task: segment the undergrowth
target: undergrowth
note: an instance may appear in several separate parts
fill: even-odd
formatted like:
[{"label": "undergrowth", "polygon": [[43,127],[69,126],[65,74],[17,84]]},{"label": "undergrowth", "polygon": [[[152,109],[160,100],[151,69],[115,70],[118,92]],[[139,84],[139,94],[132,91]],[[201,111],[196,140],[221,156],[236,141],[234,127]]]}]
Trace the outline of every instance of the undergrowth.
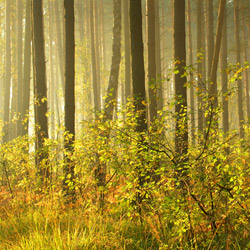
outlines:
[{"label": "undergrowth", "polygon": [[[49,152],[49,164],[51,175],[49,180],[44,184],[34,163],[33,140],[22,137],[2,145],[0,149],[1,179],[0,202],[0,249],[106,249],[250,249],[250,213],[249,144],[247,139],[241,140],[236,132],[224,134],[217,130],[210,129],[209,136],[205,135],[201,143],[189,146],[188,155],[177,156],[174,151],[174,142],[171,136],[173,128],[166,122],[172,114],[168,112],[161,113],[161,120],[156,121],[150,130],[141,134],[135,131],[136,119],[133,110],[133,104],[128,104],[125,118],[105,122],[101,119],[82,123],[82,136],[77,139],[74,146],[74,153],[70,156],[75,168],[75,182],[76,198],[74,202],[66,202],[62,187],[64,163],[63,157],[65,153],[62,139],[48,140],[44,146]],[[97,185],[96,172],[100,166],[105,169],[106,177],[104,186]],[[104,204],[100,205],[100,193],[104,194]],[[249,138],[248,126],[245,126],[245,138]],[[179,174],[184,162],[185,162],[185,174]],[[108,131],[109,137],[102,135]],[[140,141],[143,135],[144,142]]]}]

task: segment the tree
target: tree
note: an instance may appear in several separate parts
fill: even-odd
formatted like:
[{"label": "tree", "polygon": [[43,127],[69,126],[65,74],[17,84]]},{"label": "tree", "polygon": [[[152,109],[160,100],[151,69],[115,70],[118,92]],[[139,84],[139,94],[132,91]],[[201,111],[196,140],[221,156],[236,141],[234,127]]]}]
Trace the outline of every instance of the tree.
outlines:
[{"label": "tree", "polygon": [[10,1],[6,0],[6,34],[5,41],[6,53],[5,72],[5,92],[4,97],[5,95],[4,102],[4,126],[3,130],[4,134],[3,138],[3,142],[7,142],[9,139],[9,119],[10,113],[9,115],[10,105],[10,92],[11,72],[11,43],[10,24]]},{"label": "tree", "polygon": [[[240,35],[240,30],[239,11],[239,0],[234,0],[234,9],[235,27],[235,33],[236,51],[236,59],[239,66],[240,68],[241,64],[241,60]],[[240,78],[239,78],[237,82],[238,84],[238,115],[239,119],[240,135],[242,139],[244,136],[244,131],[243,126],[244,122],[243,103],[243,93],[242,82]]]},{"label": "tree", "polygon": [[155,4],[154,0],[147,0],[147,15],[148,21],[147,30],[148,50],[148,71],[149,101],[149,106],[150,122],[152,123],[157,116],[157,111],[156,90],[156,52],[155,21]]},{"label": "tree", "polygon": [[[65,20],[64,24],[65,26],[65,43],[65,79],[65,129],[68,134],[67,138],[65,138],[65,147],[68,152],[72,154],[74,150],[75,130],[75,49],[74,16],[74,0],[64,0],[64,4]],[[64,191],[66,191],[66,195],[74,198],[75,193],[74,178],[74,164],[72,160],[68,154],[65,157],[65,166],[64,171],[65,175],[64,184]]]},{"label": "tree", "polygon": [[23,117],[21,116],[22,112],[23,89],[22,85],[23,83],[22,64],[22,44],[23,46],[22,38],[22,34],[23,28],[22,30],[23,13],[23,9],[22,0],[17,0],[17,12],[18,17],[17,32],[17,70],[18,80],[17,78],[18,84],[18,91],[17,110],[19,117],[19,119],[17,123],[17,135],[21,135],[22,127],[22,121]]},{"label": "tree", "polygon": [[212,65],[213,54],[214,46],[214,33],[213,24],[214,20],[213,15],[213,0],[206,0],[207,6],[207,28],[208,31],[207,36],[207,46],[208,66],[208,78],[210,78],[211,71]]},{"label": "tree", "polygon": [[113,35],[112,56],[111,71],[110,69],[109,83],[107,91],[107,96],[105,100],[105,105],[104,107],[106,120],[111,120],[113,116],[114,104],[116,102],[118,86],[119,71],[120,67],[121,55],[121,6],[121,0],[113,0],[113,12],[114,18]]},{"label": "tree", "polygon": [[35,112],[35,122],[36,126],[35,130],[36,136],[36,164],[40,172],[42,178],[49,178],[49,166],[46,164],[41,163],[48,160],[48,151],[43,147],[45,141],[48,136],[48,131],[47,108],[47,91],[46,72],[45,53],[44,42],[43,9],[43,0],[32,0],[32,10],[33,32],[33,60],[34,82]]},{"label": "tree", "polygon": [[185,27],[185,0],[181,0],[177,1],[174,1],[174,50],[175,68],[178,73],[176,73],[174,78],[175,84],[175,93],[176,103],[175,107],[176,117],[176,125],[175,140],[176,152],[178,155],[178,157],[184,156],[187,154],[188,146],[188,136],[187,113],[187,92],[186,85],[187,79],[185,75],[186,59],[186,45],[185,38],[186,40]]},{"label": "tree", "polygon": [[218,106],[217,87],[217,73],[219,57],[221,42],[223,25],[224,15],[226,3],[226,0],[221,0],[220,2],[218,14],[218,18],[216,32],[216,36],[215,47],[213,53],[213,57],[210,75],[210,82],[211,80],[209,91],[211,103],[211,109],[213,109],[212,115],[214,115],[214,110],[216,113],[216,110]]},{"label": "tree", "polygon": [[222,44],[220,55],[221,75],[222,85],[223,105],[223,129],[224,133],[227,133],[229,130],[229,123],[228,110],[229,112],[227,96],[228,94],[228,79],[226,70],[227,68],[227,56],[228,58],[227,51],[227,8],[225,5],[225,9],[223,25],[222,39],[221,46]]},{"label": "tree", "polygon": [[93,0],[90,0],[89,3],[89,8],[90,16],[89,14],[90,22],[90,27],[91,45],[91,51],[92,69],[92,80],[93,86],[94,104],[94,108],[95,112],[98,111],[100,111],[101,106],[100,99],[100,90],[98,82],[96,60],[96,53],[95,38],[94,19],[94,15]]},{"label": "tree", "polygon": [[132,75],[133,93],[135,105],[135,110],[141,113],[140,114],[137,123],[137,131],[140,132],[147,130],[146,117],[146,109],[145,102],[146,98],[145,93],[145,75],[144,62],[143,47],[142,24],[142,11],[141,0],[130,0],[130,25],[131,43]]},{"label": "tree", "polygon": [[124,38],[125,56],[125,99],[127,103],[127,98],[132,94],[131,87],[131,66],[130,43],[129,21],[129,1],[127,0],[123,0],[124,18]]},{"label": "tree", "polygon": [[198,63],[197,65],[198,91],[197,96],[198,94],[198,133],[203,133],[203,118],[204,120],[203,113],[203,102],[202,98],[203,92],[202,73],[202,62],[200,61],[202,50],[202,41],[201,37],[202,31],[202,27],[201,18],[203,6],[203,0],[197,0],[197,52],[198,54],[197,59]]},{"label": "tree", "polygon": [[[193,63],[193,54],[192,37],[192,33],[191,22],[192,24],[191,15],[191,5],[190,0],[188,0],[187,3],[187,16],[188,34],[188,46],[189,64],[192,65]],[[194,78],[192,73],[190,76],[191,87],[190,85],[190,100],[191,118],[191,138],[193,145],[195,141],[195,134],[194,136],[195,128],[195,122],[194,103],[194,87],[192,86]]]},{"label": "tree", "polygon": [[64,63],[63,65],[64,60],[63,41],[63,37],[61,29],[60,9],[60,1],[54,1],[54,5],[56,21],[56,32],[58,52],[59,66],[61,81],[61,86],[64,94],[65,87],[64,84]]},{"label": "tree", "polygon": [[22,135],[28,134],[29,114],[30,93],[30,82],[31,62],[31,18],[30,14],[31,10],[31,2],[32,1],[28,0],[26,2],[26,12],[25,31],[25,35],[24,54],[24,58],[23,75],[24,73],[23,80],[23,92],[22,109],[22,113],[21,117],[25,118],[25,114],[27,117],[25,126],[22,126]]}]

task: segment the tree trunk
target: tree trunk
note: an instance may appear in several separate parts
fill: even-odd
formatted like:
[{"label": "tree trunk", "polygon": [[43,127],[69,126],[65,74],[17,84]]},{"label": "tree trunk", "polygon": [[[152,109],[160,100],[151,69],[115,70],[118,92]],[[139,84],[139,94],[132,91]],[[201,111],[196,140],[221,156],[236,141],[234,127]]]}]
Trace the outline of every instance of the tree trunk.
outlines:
[{"label": "tree trunk", "polygon": [[187,113],[187,96],[186,83],[187,81],[186,76],[183,76],[185,72],[186,62],[186,45],[185,41],[186,37],[185,32],[185,0],[181,0],[177,1],[174,1],[174,51],[175,67],[179,72],[174,76],[175,84],[175,96],[177,103],[175,106],[176,118],[176,125],[175,140],[176,152],[179,157],[183,157],[187,154],[188,146],[188,136]]},{"label": "tree trunk", "polygon": [[[214,51],[212,63],[211,72],[210,74],[211,78],[210,88],[209,91],[211,103],[211,108],[213,109],[212,114],[213,115],[217,116],[218,99],[217,94],[217,73],[219,57],[221,43],[223,24],[225,7],[226,5],[226,0],[221,0],[219,6],[216,33],[216,38]],[[217,125],[215,126],[218,126],[218,122]]]},{"label": "tree trunk", "polygon": [[150,123],[152,123],[157,117],[157,112],[156,91],[156,52],[155,21],[155,4],[154,0],[147,0],[147,14],[148,22],[147,29],[148,51],[148,77],[149,105]]},{"label": "tree trunk", "polygon": [[214,37],[213,20],[214,22],[213,15],[213,0],[206,0],[207,4],[207,31],[208,29],[207,38],[207,43],[208,41],[207,48],[208,68],[208,79],[210,79],[211,75],[210,76],[211,72],[212,65],[214,46]]},{"label": "tree trunk", "polygon": [[99,11],[99,0],[91,0],[94,1],[94,26],[95,42],[95,46],[96,64],[96,71],[97,87],[99,90],[99,95],[98,95],[100,106],[100,110],[102,107],[102,97],[101,99],[102,90],[100,82],[101,82],[100,62],[100,43],[99,38],[100,34],[100,30]]},{"label": "tree trunk", "polygon": [[[244,74],[245,80],[246,98],[246,103],[247,109],[246,107],[247,115],[247,121],[250,117],[250,108],[249,91],[249,80],[248,73],[249,73],[248,69],[245,69]],[[247,9],[243,10],[242,17],[242,21],[243,37],[243,41],[246,42],[246,45],[248,44],[247,39],[247,31],[246,20],[247,16],[246,11],[249,9],[245,8]],[[248,52],[247,47],[248,46],[244,46],[243,53],[244,58],[244,62],[248,62]]]},{"label": "tree trunk", "polygon": [[[64,0],[64,8],[65,20],[64,24],[65,32],[65,67],[65,131],[71,136],[66,136],[65,141],[65,149],[72,154],[74,150],[75,132],[75,43],[74,20],[74,0]],[[75,197],[75,191],[74,168],[74,163],[72,159],[69,155],[65,155],[65,161],[66,163],[64,169],[65,178],[64,179],[64,191],[66,192],[66,196],[72,199],[76,198]]]},{"label": "tree trunk", "polygon": [[5,72],[5,80],[4,109],[4,126],[3,130],[4,134],[3,138],[3,142],[7,142],[9,139],[9,125],[10,119],[9,121],[10,113],[10,96],[11,68],[11,45],[10,16],[10,1],[6,0],[6,28],[5,47],[6,53]]},{"label": "tree trunk", "polygon": [[131,45],[130,43],[129,20],[129,1],[127,0],[123,0],[124,16],[124,34],[125,60],[125,99],[127,103],[127,98],[132,95],[131,84],[131,57],[130,53],[131,49],[130,50]]},{"label": "tree trunk", "polygon": [[227,51],[227,7],[225,6],[224,20],[223,23],[222,40],[221,45],[222,45],[220,54],[221,74],[222,87],[222,91],[223,99],[222,97],[223,103],[223,129],[224,133],[227,133],[229,130],[229,123],[228,110],[229,112],[228,103],[228,79],[226,70],[227,68],[227,56],[228,58]]},{"label": "tree trunk", "polygon": [[[237,65],[238,63],[240,68],[241,66],[241,57],[240,38],[240,34],[239,7],[239,0],[234,0],[234,9],[235,27],[235,33],[236,51],[236,55]],[[243,126],[244,122],[243,103],[243,98],[242,83],[241,79],[239,79],[237,80],[238,86],[238,111],[239,121],[240,133],[240,137],[243,138],[244,136],[244,131]]]},{"label": "tree trunk", "polygon": [[48,158],[48,154],[47,149],[43,148],[45,140],[48,136],[47,106],[47,90],[46,75],[45,52],[44,40],[43,11],[43,0],[32,0],[32,9],[33,31],[33,41],[34,49],[33,53],[34,61],[34,90],[35,106],[36,142],[36,164],[40,172],[42,178],[49,178],[49,169],[48,164],[44,163]]},{"label": "tree trunk", "polygon": [[142,11],[141,0],[130,0],[130,22],[131,44],[132,71],[133,95],[135,100],[135,110],[140,112],[137,122],[137,131],[140,132],[147,130],[146,117],[146,107],[144,103],[146,99],[145,92],[145,73],[144,64],[143,47],[142,24]]},{"label": "tree trunk", "polygon": [[[159,12],[159,0],[156,0],[154,1],[155,5],[155,53],[156,73],[156,94],[156,102],[157,104],[156,111],[158,110],[162,110],[163,106],[163,100],[164,96],[163,91],[163,82],[161,81],[162,77],[162,63],[161,56],[162,58],[161,44],[164,44],[164,42],[161,43],[160,19]],[[164,24],[161,25],[164,27]],[[163,35],[161,36],[164,36],[164,32]]]},{"label": "tree trunk", "polygon": [[[191,126],[191,139],[193,145],[195,142],[195,119],[194,95],[194,88],[192,85],[194,81],[194,78],[192,74],[190,74],[190,79],[191,85],[189,89],[190,91],[190,100]],[[193,55],[192,38],[192,34],[191,21],[192,23],[191,16],[191,5],[190,1],[192,0],[188,0],[187,3],[187,16],[188,34],[188,44],[189,64],[192,65],[193,65]]]},{"label": "tree trunk", "polygon": [[55,89],[56,91],[54,84],[55,84],[54,69],[54,60],[53,53],[54,49],[53,42],[53,36],[54,32],[53,25],[53,4],[50,2],[48,2],[49,14],[49,50],[50,70],[50,83],[49,94],[50,92],[49,99],[50,119],[50,125],[51,123],[50,130],[50,137],[54,139],[55,125]]},{"label": "tree trunk", "polygon": [[204,120],[203,111],[203,103],[202,99],[203,93],[202,72],[202,63],[200,58],[201,56],[200,55],[202,52],[202,41],[201,37],[202,31],[202,27],[201,18],[203,6],[203,0],[197,0],[197,54],[198,52],[197,61],[197,71],[198,77],[197,75],[198,81],[198,126],[199,139],[200,137],[200,136],[203,132],[203,118]]},{"label": "tree trunk", "polygon": [[114,108],[114,103],[116,103],[118,87],[118,82],[120,65],[121,57],[121,4],[121,0],[113,0],[113,6],[114,4],[113,11],[114,18],[113,35],[112,56],[111,70],[110,71],[109,83],[107,91],[107,97],[105,100],[105,107],[104,105],[106,120],[112,120]]},{"label": "tree trunk", "polygon": [[60,9],[59,1],[55,1],[54,4],[55,13],[56,19],[56,26],[57,42],[59,63],[59,67],[61,80],[61,85],[63,92],[64,96],[65,95],[64,90],[65,90],[64,81],[64,64],[63,66],[64,59],[63,42],[63,37],[61,29],[61,24],[60,13],[59,9]]},{"label": "tree trunk", "polygon": [[22,134],[24,135],[28,135],[29,115],[30,95],[30,84],[31,64],[31,14],[31,0],[27,0],[26,3],[26,11],[25,32],[25,37],[24,54],[24,58],[23,75],[24,73],[23,82],[23,91],[22,112],[22,117],[27,117],[26,121],[24,126],[22,126]]},{"label": "tree trunk", "polygon": [[98,84],[96,69],[97,69],[96,64],[96,53],[95,40],[94,21],[94,15],[93,0],[89,0],[90,16],[90,26],[91,44],[91,51],[92,69],[92,77],[93,87],[94,105],[94,110],[95,112],[100,111],[101,106],[100,103],[100,90]]},{"label": "tree trunk", "polygon": [[22,122],[23,118],[21,114],[22,114],[22,110],[23,90],[22,84],[23,84],[22,64],[22,43],[23,45],[22,38],[22,31],[23,9],[22,0],[17,0],[17,13],[18,17],[17,30],[17,73],[18,89],[18,93],[17,98],[18,96],[17,105],[17,112],[19,116],[19,118],[17,122],[17,134],[18,136],[21,135],[22,127]]}]

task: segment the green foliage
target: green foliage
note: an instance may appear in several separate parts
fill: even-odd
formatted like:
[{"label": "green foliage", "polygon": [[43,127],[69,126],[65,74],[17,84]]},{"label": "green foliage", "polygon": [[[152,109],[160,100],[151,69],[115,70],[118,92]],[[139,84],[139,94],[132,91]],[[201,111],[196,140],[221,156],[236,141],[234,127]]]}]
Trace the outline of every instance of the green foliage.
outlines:
[{"label": "green foliage", "polygon": [[[168,110],[159,111],[159,116],[145,133],[136,133],[136,125],[139,115],[131,99],[126,106],[118,110],[117,119],[104,121],[102,112],[95,120],[82,122],[80,135],[75,141],[74,150],[70,153],[63,148],[64,140],[70,140],[71,136],[66,135],[53,139],[46,140],[42,150],[47,150],[49,158],[42,163],[46,168],[48,163],[51,175],[46,185],[42,185],[39,170],[35,168],[34,139],[23,137],[2,145],[0,149],[1,168],[0,219],[0,249],[226,249],[249,249],[249,239],[250,213],[249,144],[247,140],[240,140],[237,132],[230,132],[225,135],[213,126],[208,126],[199,144],[190,145],[186,155],[175,154],[173,130],[168,121],[176,119],[176,114]],[[76,190],[76,203],[64,203],[63,191],[64,170],[68,166],[64,159],[65,154],[76,169],[73,183],[71,176],[67,176],[67,185]],[[100,185],[96,177],[101,169],[105,174],[105,182]],[[104,194],[104,207],[99,207],[100,194]],[[214,112],[216,117],[221,114],[220,104]],[[245,131],[246,139],[250,134],[249,128],[246,124]],[[180,122],[180,131],[186,128]],[[180,98],[172,102],[183,102]],[[180,174],[184,167],[186,174]],[[62,135],[62,131],[58,131],[57,135]],[[209,99],[204,93],[204,99]]]}]

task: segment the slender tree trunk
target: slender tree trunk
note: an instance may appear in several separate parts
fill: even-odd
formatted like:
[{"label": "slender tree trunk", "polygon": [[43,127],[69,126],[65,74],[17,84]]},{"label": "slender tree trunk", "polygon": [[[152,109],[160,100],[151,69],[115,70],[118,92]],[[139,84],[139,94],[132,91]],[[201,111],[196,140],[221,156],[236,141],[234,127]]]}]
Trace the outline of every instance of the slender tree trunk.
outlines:
[{"label": "slender tree trunk", "polygon": [[23,13],[23,9],[22,0],[17,0],[17,13],[18,17],[17,30],[17,73],[18,89],[18,93],[17,108],[17,112],[19,116],[19,118],[17,122],[17,134],[18,136],[21,135],[22,127],[22,122],[23,118],[21,114],[22,114],[22,110],[23,90],[22,84],[23,84],[22,64],[22,43],[23,45],[22,39],[22,35],[23,31],[22,27]]},{"label": "slender tree trunk", "polygon": [[100,91],[98,83],[96,69],[97,69],[96,64],[96,52],[95,41],[94,22],[94,14],[93,1],[91,0],[89,0],[90,16],[90,26],[91,44],[91,50],[92,68],[92,78],[93,86],[94,104],[94,108],[95,112],[100,111],[101,106],[100,101]]},{"label": "slender tree trunk", "polygon": [[[72,154],[74,150],[75,132],[75,48],[74,15],[74,0],[64,0],[64,7],[65,21],[64,23],[65,33],[65,69],[65,128],[66,132],[71,136],[66,136],[65,141],[65,146],[66,150]],[[65,161],[66,163],[64,169],[65,178],[64,181],[64,191],[66,192],[66,196],[75,199],[75,188],[74,167],[74,163],[72,159],[69,155],[65,155]]]},{"label": "slender tree trunk", "polygon": [[[192,38],[192,30],[191,25],[192,21],[191,16],[191,5],[190,1],[192,0],[188,0],[187,3],[187,16],[188,34],[188,44],[189,64],[192,65],[193,63],[193,55]],[[190,91],[190,102],[191,120],[191,139],[193,145],[195,142],[195,115],[194,108],[195,110],[194,103],[194,88],[192,85],[194,81],[193,75],[191,73],[190,78],[191,85],[189,89]]]},{"label": "slender tree trunk", "polygon": [[130,26],[129,19],[129,1],[127,0],[123,0],[124,16],[124,34],[125,52],[125,99],[127,103],[127,97],[131,96],[132,92],[131,87],[131,69],[130,46],[130,39],[129,24]]},{"label": "slender tree trunk", "polygon": [[64,63],[63,41],[63,37],[61,29],[61,25],[60,12],[60,8],[59,1],[55,1],[54,4],[55,13],[56,21],[56,25],[57,43],[58,50],[59,66],[60,74],[63,93],[64,94],[65,94],[64,92],[65,88],[64,83],[64,68],[63,61]]},{"label": "slender tree trunk", "polygon": [[226,5],[226,0],[221,0],[220,3],[218,13],[218,18],[216,32],[216,38],[214,51],[211,70],[210,77],[211,75],[210,92],[211,102],[212,107],[210,107],[214,110],[213,112],[213,116],[215,110],[215,113],[218,106],[217,87],[217,73],[219,57],[221,43],[223,24],[225,7]]},{"label": "slender tree trunk", "polygon": [[26,3],[26,11],[25,32],[25,37],[24,54],[24,58],[23,75],[24,73],[23,82],[23,90],[22,111],[22,117],[26,117],[24,126],[22,126],[22,134],[24,135],[28,135],[29,115],[30,95],[30,85],[31,65],[31,14],[31,0],[27,0]]},{"label": "slender tree trunk", "polygon": [[210,79],[211,75],[210,77],[211,72],[213,56],[214,46],[214,35],[213,20],[214,22],[213,13],[213,0],[206,0],[207,4],[207,18],[208,16],[207,25],[207,31],[208,29],[207,38],[208,38],[207,41],[208,41],[207,48],[208,67],[208,79]]},{"label": "slender tree trunk", "polygon": [[9,139],[9,125],[10,119],[9,121],[10,113],[10,89],[11,83],[10,85],[11,79],[11,40],[10,21],[10,1],[6,0],[6,29],[5,44],[6,52],[5,71],[5,92],[4,97],[5,95],[4,102],[4,126],[3,130],[4,134],[3,138],[3,142],[7,142]]},{"label": "slender tree trunk", "polygon": [[49,102],[50,114],[51,132],[50,134],[51,138],[54,138],[55,126],[55,118],[54,120],[55,114],[55,88],[54,84],[55,84],[54,70],[54,66],[53,51],[54,51],[53,40],[54,29],[53,28],[53,4],[50,2],[48,2],[49,14],[49,47],[50,71],[50,95]]},{"label": "slender tree trunk", "polygon": [[[121,22],[121,0],[113,0],[113,14],[114,18],[113,35],[112,56],[112,60],[110,74],[108,87],[107,92],[107,97],[105,100],[104,108],[105,116],[104,121],[112,120],[114,111],[117,101],[118,83],[120,66],[121,58],[121,27],[122,29]],[[102,166],[100,162],[97,171],[96,175],[98,182],[98,186],[105,187],[106,171],[106,166]],[[104,194],[105,193],[101,192],[101,198],[100,196],[101,205],[103,205],[104,199]],[[104,133],[104,138],[108,139],[110,135],[109,132]]]},{"label": "slender tree trunk", "polygon": [[200,53],[202,53],[202,41],[201,37],[202,31],[202,27],[201,18],[203,6],[203,0],[197,0],[197,51],[198,55],[197,59],[198,63],[197,62],[198,86],[198,131],[198,132],[200,136],[203,132],[203,118],[204,120],[203,113],[203,103],[202,99],[203,93],[202,72],[202,63],[200,57]]},{"label": "slender tree trunk", "polygon": [[[162,62],[161,55],[162,57],[161,48],[161,44],[164,44],[163,42],[161,43],[161,36],[160,32],[161,32],[160,28],[160,24],[159,5],[159,0],[154,0],[155,6],[155,50],[155,54],[156,74],[156,79],[155,77],[156,83],[156,105],[157,103],[156,111],[157,113],[157,110],[161,110],[163,107],[163,100],[164,96],[163,91],[163,84],[161,80],[162,76]],[[162,26],[164,26],[163,23]]]},{"label": "slender tree trunk", "polygon": [[144,103],[146,99],[145,93],[145,74],[144,63],[143,46],[142,23],[142,11],[141,0],[130,0],[130,23],[131,45],[132,73],[133,93],[135,101],[135,110],[141,113],[138,119],[137,124],[137,131],[140,132],[147,130],[146,117],[146,107]]},{"label": "slender tree trunk", "polygon": [[98,95],[100,106],[100,110],[102,106],[102,100],[101,96],[102,90],[100,82],[101,82],[100,62],[100,39],[99,41],[100,34],[100,30],[99,11],[99,1],[101,0],[91,0],[94,1],[94,26],[95,42],[95,46],[96,64],[96,71],[97,87],[99,90],[99,95]]},{"label": "slender tree trunk", "polygon": [[113,11],[114,18],[113,35],[112,56],[111,71],[110,69],[109,83],[107,93],[107,97],[105,100],[105,107],[104,105],[106,120],[112,120],[114,108],[115,107],[114,103],[116,103],[118,88],[118,82],[120,65],[121,57],[121,27],[122,29],[121,22],[121,0],[113,0],[113,6],[114,4]]},{"label": "slender tree trunk", "polygon": [[[244,72],[245,81],[246,97],[246,101],[247,119],[249,119],[250,117],[250,108],[249,91],[249,79],[248,74],[249,72],[247,68]],[[242,21],[243,37],[243,41],[247,43],[247,31],[246,20],[247,16],[246,11],[248,10],[247,7],[244,11],[243,9],[242,17]],[[248,62],[248,53],[247,46],[244,46],[243,53],[245,63],[246,62]],[[250,7],[249,9],[250,10]]]},{"label": "slender tree trunk", "polygon": [[105,30],[105,22],[104,13],[103,0],[100,0],[100,16],[101,22],[100,20],[101,30],[101,44],[102,48],[101,53],[102,51],[102,57],[103,69],[106,70],[106,47]]},{"label": "slender tree trunk", "polygon": [[223,23],[222,39],[221,46],[222,44],[220,55],[221,73],[222,87],[222,91],[223,99],[222,97],[223,103],[223,129],[224,133],[227,133],[229,130],[229,123],[228,110],[229,112],[228,103],[228,79],[226,70],[227,68],[227,56],[228,58],[227,51],[227,7],[225,6],[224,20]]},{"label": "slender tree trunk", "polygon": [[147,0],[147,15],[148,21],[147,30],[148,50],[148,77],[149,97],[149,101],[150,101],[149,105],[150,123],[152,123],[157,116],[157,112],[156,91],[156,52],[155,21],[155,4],[154,0]]},{"label": "slender tree trunk", "polygon": [[[239,0],[234,0],[234,8],[235,26],[235,33],[236,51],[236,56],[237,62],[239,65],[240,68],[241,64],[241,57],[240,38],[240,30],[239,11]],[[243,126],[244,122],[243,103],[243,92],[242,83],[241,79],[238,79],[237,84],[238,82],[238,111],[239,121],[240,133],[240,137],[243,138],[244,136],[244,131]]]},{"label": "slender tree trunk", "polygon": [[185,0],[180,0],[178,1],[174,1],[174,57],[176,62],[174,66],[178,69],[179,73],[175,74],[174,81],[175,79],[175,97],[177,100],[177,104],[175,105],[176,119],[175,145],[178,157],[183,157],[181,160],[184,158],[187,153],[188,147],[188,136],[187,113],[187,94],[186,83],[187,81],[186,76],[183,76],[185,72],[186,62],[186,45],[185,41],[186,37],[185,30]]},{"label": "slender tree trunk", "polygon": [[33,53],[34,61],[34,88],[35,106],[36,142],[36,164],[40,172],[42,178],[49,178],[49,166],[43,161],[47,161],[48,157],[47,149],[43,148],[45,140],[48,136],[47,106],[47,88],[46,75],[45,52],[44,40],[43,11],[43,0],[32,0],[32,9],[33,31],[33,39],[34,49]]}]

